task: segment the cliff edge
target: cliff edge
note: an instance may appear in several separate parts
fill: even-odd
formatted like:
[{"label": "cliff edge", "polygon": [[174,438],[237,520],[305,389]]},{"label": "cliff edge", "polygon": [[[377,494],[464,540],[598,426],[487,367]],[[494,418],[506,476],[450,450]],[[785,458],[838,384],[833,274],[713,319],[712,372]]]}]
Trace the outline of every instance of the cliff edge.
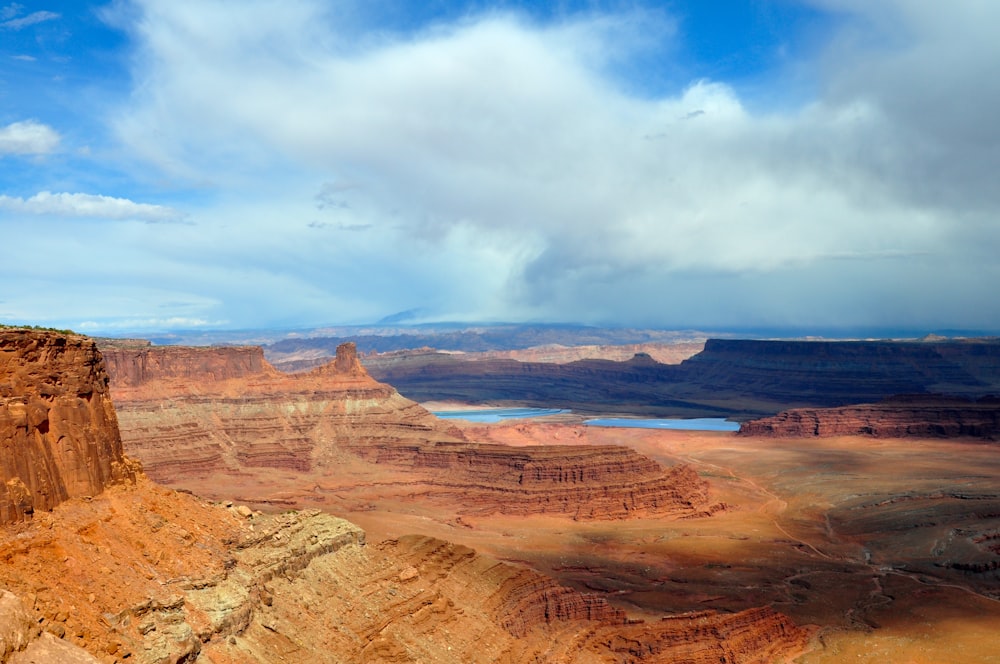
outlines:
[{"label": "cliff edge", "polygon": [[861,404],[836,408],[803,408],[784,411],[774,416],[747,421],[740,425],[739,436],[782,437],[866,436],[880,438],[907,438],[914,437],[935,438],[968,437],[995,439],[1000,435],[1000,398],[986,397],[976,400],[940,395],[901,395],[870,404]]},{"label": "cliff edge", "polygon": [[0,523],[17,522],[39,510],[47,510],[72,497],[96,495],[111,484],[135,480],[139,465],[125,457],[104,363],[95,343],[86,337],[31,330],[0,329],[0,482]]}]

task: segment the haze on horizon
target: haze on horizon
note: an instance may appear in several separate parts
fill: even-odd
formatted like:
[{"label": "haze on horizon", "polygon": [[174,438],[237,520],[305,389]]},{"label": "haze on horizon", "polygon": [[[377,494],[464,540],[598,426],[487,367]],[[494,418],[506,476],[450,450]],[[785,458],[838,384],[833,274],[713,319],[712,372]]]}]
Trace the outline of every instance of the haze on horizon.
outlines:
[{"label": "haze on horizon", "polygon": [[1000,330],[1000,186],[1000,81],[995,72],[1000,4],[973,0],[792,0],[715,2],[452,0],[420,4],[391,0],[131,0],[57,2],[0,3],[0,225],[4,238],[0,322],[52,325],[96,334],[143,330],[289,327],[366,323],[412,310],[409,320],[550,321],[679,328],[859,328]]}]

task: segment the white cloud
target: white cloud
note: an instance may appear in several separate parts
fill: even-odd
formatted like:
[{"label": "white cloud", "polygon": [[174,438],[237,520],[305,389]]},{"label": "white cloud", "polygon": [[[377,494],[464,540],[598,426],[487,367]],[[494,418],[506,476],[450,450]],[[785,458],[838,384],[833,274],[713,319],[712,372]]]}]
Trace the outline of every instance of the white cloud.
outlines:
[{"label": "white cloud", "polygon": [[[19,18],[11,18],[0,23],[0,27],[15,30],[20,30],[26,27],[47,21],[58,19],[61,15],[57,13],[49,11],[37,11]],[[12,4],[8,9],[13,6]]]},{"label": "white cloud", "polygon": [[118,220],[137,220],[149,222],[166,222],[179,220],[182,215],[177,211],[169,207],[135,202],[127,199],[107,196],[76,193],[61,193],[41,192],[27,199],[0,194],[0,210],[38,215],[66,216],[71,217],[91,217]]},{"label": "white cloud", "polygon": [[36,154],[49,154],[58,148],[60,141],[60,136],[55,130],[48,126],[32,120],[15,122],[0,128],[0,155],[9,154],[29,155]]},{"label": "white cloud", "polygon": [[84,321],[75,325],[73,329],[83,332],[107,332],[141,330],[153,330],[157,331],[194,328],[217,327],[226,325],[228,321],[222,320],[213,321],[200,318],[193,318],[176,316],[165,318],[128,318],[106,321]]},{"label": "white cloud", "polygon": [[[959,0],[945,7],[933,2],[814,0],[853,17],[827,50],[817,98],[799,109],[751,111],[725,81],[692,81],[686,88],[654,100],[630,94],[631,86],[611,77],[631,30],[649,40],[641,21],[620,20],[609,30],[607,16],[541,27],[502,13],[471,17],[408,37],[360,34],[342,20],[347,4],[254,0],[236,6],[225,1],[136,2],[141,18],[131,26],[138,47],[131,99],[112,119],[122,143],[165,174],[226,192],[240,207],[221,204],[212,213],[247,235],[258,233],[267,241],[240,238],[244,260],[270,262],[264,253],[278,235],[298,261],[302,282],[318,283],[331,258],[355,251],[355,275],[339,267],[326,268],[349,287],[367,282],[362,270],[395,276],[371,278],[371,297],[389,312],[424,305],[427,287],[444,289],[437,311],[627,321],[662,315],[655,295],[707,312],[713,305],[734,310],[736,321],[754,309],[772,317],[793,316],[796,309],[850,320],[877,319],[892,309],[882,300],[913,301],[914,317],[981,305],[986,288],[977,274],[1000,248],[1000,229],[986,222],[1000,214],[1000,127],[992,116],[1000,105],[1000,80],[990,69],[1000,57],[991,28],[1000,19],[1000,5]],[[372,232],[338,233],[336,242],[302,242],[298,229],[371,228]],[[837,280],[876,292],[854,308]],[[664,22],[662,39],[672,39],[675,26]],[[256,221],[249,221],[244,206],[254,207]]]}]

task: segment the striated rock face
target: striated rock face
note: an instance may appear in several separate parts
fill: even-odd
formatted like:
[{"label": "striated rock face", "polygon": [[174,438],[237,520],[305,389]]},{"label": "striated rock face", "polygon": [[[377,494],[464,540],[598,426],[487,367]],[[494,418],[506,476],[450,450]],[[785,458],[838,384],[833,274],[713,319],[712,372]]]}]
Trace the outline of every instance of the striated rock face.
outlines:
[{"label": "striated rock face", "polygon": [[117,346],[104,348],[103,352],[108,371],[113,378],[116,388],[120,389],[143,386],[152,381],[185,381],[198,382],[245,378],[255,375],[276,373],[265,360],[261,348],[254,346],[228,347],[223,354],[214,348],[198,347],[139,347]]},{"label": "striated rock face", "polygon": [[614,446],[546,446],[512,447],[494,444],[438,444],[418,447],[376,447],[357,451],[377,463],[388,463],[422,473],[422,493],[429,496],[451,496],[457,500],[460,514],[558,514],[580,519],[619,519],[642,516],[689,516],[709,514],[724,507],[709,503],[708,484],[689,466],[681,465],[665,470],[657,463],[629,448]]},{"label": "striated rock face", "polygon": [[862,404],[837,408],[815,409],[795,409],[783,412],[771,417],[742,422],[739,433],[744,436],[797,437],[857,435],[887,438],[922,437],[963,437],[996,438],[1000,433],[1000,399],[988,397],[976,401],[962,398],[937,395],[915,395],[890,398],[874,404]]},{"label": "striated rock face", "polygon": [[314,510],[268,516],[235,507],[214,506],[141,480],[136,485],[115,487],[91,501],[70,501],[15,532],[0,529],[0,587],[11,591],[0,593],[0,645],[15,657],[42,652],[41,645],[62,648],[63,659],[9,659],[13,662],[212,662],[216,664],[255,662],[491,662],[522,663],[675,662],[746,664],[787,659],[806,648],[811,633],[767,608],[723,615],[709,611],[648,622],[630,620],[602,598],[568,589],[530,570],[497,561],[466,547],[415,534],[369,546],[364,532],[352,524]]},{"label": "striated rock face", "polygon": [[0,483],[0,524],[18,521],[38,510],[48,510],[71,497],[96,495],[112,483],[134,480],[139,467],[124,456],[115,413],[109,394],[108,379],[101,356],[94,342],[84,337],[17,329],[0,331]]},{"label": "striated rock face", "polygon": [[[559,514],[588,519],[610,519],[649,515],[680,516],[710,512],[720,507],[709,504],[707,484],[686,466],[668,470],[629,449],[617,447],[541,447],[521,448],[470,443],[455,426],[443,422],[387,385],[374,381],[359,363],[353,344],[341,344],[336,360],[305,374],[283,375],[269,366],[256,349],[234,348],[191,349],[174,347],[108,350],[112,382],[124,439],[130,453],[142,460],[148,476],[170,485],[200,477],[265,477],[274,490],[299,491],[318,483],[337,495],[351,489],[351,477],[365,475],[357,484],[377,482],[384,486],[383,495],[397,489],[413,496],[455,501],[461,513]],[[203,495],[225,497],[226,482],[197,488]],[[269,470],[292,471],[295,475],[267,477]],[[158,378],[153,368],[163,367],[167,375]],[[125,372],[120,386],[117,371]],[[329,487],[334,474],[337,485]],[[355,467],[354,475],[343,470]]]},{"label": "striated rock face", "polygon": [[373,381],[358,362],[352,346],[344,345],[336,360],[307,374],[289,375],[279,373],[265,361],[260,347],[218,347],[214,348],[156,347],[141,350],[113,349],[106,352],[122,434],[130,453],[143,460],[149,477],[168,484],[179,478],[252,468],[269,468],[308,471],[336,462],[337,455],[351,445],[389,444],[433,440],[461,440],[461,435],[442,428],[435,417],[414,403],[403,398],[390,387]]}]

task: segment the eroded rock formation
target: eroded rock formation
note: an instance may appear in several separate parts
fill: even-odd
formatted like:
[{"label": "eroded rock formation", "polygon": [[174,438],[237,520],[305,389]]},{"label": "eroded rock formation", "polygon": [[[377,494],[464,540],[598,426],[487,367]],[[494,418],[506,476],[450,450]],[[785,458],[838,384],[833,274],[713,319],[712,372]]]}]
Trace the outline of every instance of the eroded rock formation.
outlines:
[{"label": "eroded rock formation", "polygon": [[[258,347],[109,349],[107,353],[120,423],[129,453],[140,459],[151,478],[171,485],[198,477],[263,477],[271,470],[294,471],[292,479],[270,478],[272,490],[300,491],[314,484],[339,495],[351,490],[352,477],[367,476],[356,484],[378,482],[386,492],[405,491],[407,495],[454,501],[460,513],[561,514],[584,519],[610,519],[640,516],[684,516],[710,512],[721,507],[710,503],[707,483],[683,465],[669,470],[625,447],[512,447],[468,442],[460,430],[399,395],[394,388],[374,381],[359,363],[353,344],[342,344],[334,361],[305,374],[281,374],[266,363]],[[198,485],[201,494],[224,498],[225,482],[214,487]],[[350,474],[361,460],[369,465]],[[302,504],[294,496],[289,504]]]},{"label": "eroded rock formation", "polygon": [[441,426],[438,420],[416,404],[400,396],[392,387],[373,381],[357,361],[353,346],[343,345],[337,359],[306,374],[288,375],[278,372],[265,361],[261,347],[153,347],[145,349],[111,349],[105,350],[122,433],[131,454],[142,460],[149,477],[168,484],[182,477],[257,468],[279,468],[305,472],[335,463],[348,447],[462,440],[461,434]]},{"label": "eroded rock formation", "polygon": [[414,492],[431,497],[450,497],[457,501],[459,514],[560,514],[579,519],[620,519],[641,516],[691,516],[709,514],[725,506],[710,503],[708,484],[689,466],[681,465],[665,470],[657,463],[629,448],[616,446],[543,446],[515,447],[479,443],[405,447],[381,446],[359,449],[358,453],[378,463],[386,463],[410,469],[424,478],[415,480]]},{"label": "eroded rock formation", "polygon": [[0,331],[0,483],[0,523],[15,522],[38,510],[48,510],[71,497],[95,495],[112,483],[134,480],[139,467],[124,456],[115,413],[109,394],[108,379],[101,356],[94,342],[84,337],[39,331],[10,329]]},{"label": "eroded rock formation", "polygon": [[152,663],[209,661],[214,663],[302,661],[323,662],[638,662],[749,663],[777,661],[805,649],[811,634],[768,608],[729,614],[706,612],[647,622],[631,620],[600,597],[578,593],[530,570],[493,560],[469,548],[416,534],[366,546],[364,532],[347,522],[314,510],[266,516],[233,506],[215,506],[142,480],[135,485],[114,487],[90,501],[71,500],[16,531],[0,531],[0,585],[22,599],[6,612],[8,595],[0,594],[0,627],[19,625],[27,643],[42,641],[88,652],[102,662]]},{"label": "eroded rock formation", "polygon": [[748,421],[741,424],[739,435],[775,437],[799,437],[860,435],[885,438],[923,437],[963,437],[994,438],[1000,435],[1000,399],[989,397],[975,400],[937,395],[915,395],[890,398],[877,403],[822,409],[792,409],[771,417]]}]

